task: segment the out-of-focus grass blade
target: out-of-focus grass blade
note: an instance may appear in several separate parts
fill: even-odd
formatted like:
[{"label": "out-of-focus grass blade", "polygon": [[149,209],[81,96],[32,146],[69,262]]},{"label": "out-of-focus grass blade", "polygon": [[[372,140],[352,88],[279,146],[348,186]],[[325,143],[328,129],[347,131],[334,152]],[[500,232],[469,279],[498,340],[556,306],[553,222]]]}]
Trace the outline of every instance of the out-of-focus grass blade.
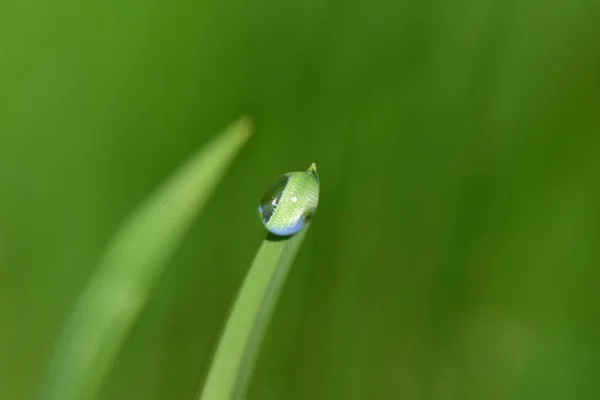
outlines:
[{"label": "out-of-focus grass blade", "polygon": [[199,400],[221,400],[238,399],[244,396],[257,353],[277,299],[291,266],[307,232],[308,228],[287,239],[279,239],[268,236],[259,249],[234,303],[216,351]]},{"label": "out-of-focus grass blade", "polygon": [[251,126],[248,120],[242,119],[225,130],[222,134],[202,148],[152,195],[135,210],[114,236],[96,270],[75,306],[74,311],[57,346],[42,394],[42,399],[55,400],[77,400],[94,398],[129,329],[142,309],[150,291],[163,269],[167,260],[174,252],[189,228],[251,132]]}]

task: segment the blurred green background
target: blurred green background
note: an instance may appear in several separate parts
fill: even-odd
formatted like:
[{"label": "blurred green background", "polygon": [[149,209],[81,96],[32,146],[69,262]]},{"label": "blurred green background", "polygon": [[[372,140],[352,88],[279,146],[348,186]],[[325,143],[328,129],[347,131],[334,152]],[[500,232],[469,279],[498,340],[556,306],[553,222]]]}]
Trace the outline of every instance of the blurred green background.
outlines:
[{"label": "blurred green background", "polygon": [[7,0],[0,2],[0,399],[28,399],[38,391],[55,339],[117,224],[195,150],[243,113],[253,117],[257,131],[227,175],[155,290],[101,393],[101,399],[195,399],[232,300],[265,233],[255,210],[266,187],[280,174],[318,163],[322,185],[320,207],[282,294],[262,350],[248,396],[254,399],[600,399],[600,23],[600,3],[593,0],[471,0],[273,1],[113,0],[105,2]]}]

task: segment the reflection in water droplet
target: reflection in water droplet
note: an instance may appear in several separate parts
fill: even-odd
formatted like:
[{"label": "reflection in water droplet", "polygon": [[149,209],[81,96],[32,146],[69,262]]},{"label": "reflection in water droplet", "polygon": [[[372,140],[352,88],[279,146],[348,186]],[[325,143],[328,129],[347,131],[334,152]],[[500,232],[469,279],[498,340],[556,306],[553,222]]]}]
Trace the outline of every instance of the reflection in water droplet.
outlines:
[{"label": "reflection in water droplet", "polygon": [[315,213],[318,203],[320,184],[314,163],[309,170],[300,172],[293,172],[283,175],[270,186],[260,202],[258,209],[263,223],[270,232],[282,236],[293,235],[305,227]]}]

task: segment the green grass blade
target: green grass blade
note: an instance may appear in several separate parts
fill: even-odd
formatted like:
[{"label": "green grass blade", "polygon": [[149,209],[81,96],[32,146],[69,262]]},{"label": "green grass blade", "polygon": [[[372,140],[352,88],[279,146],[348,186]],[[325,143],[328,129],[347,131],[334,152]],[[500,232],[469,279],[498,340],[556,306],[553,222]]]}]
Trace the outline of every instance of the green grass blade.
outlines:
[{"label": "green grass blade", "polygon": [[152,195],[134,211],[117,232],[78,301],[54,354],[46,383],[43,389],[42,399],[55,400],[93,399],[115,358],[126,335],[142,309],[152,287],[158,278],[168,259],[174,252],[196,217],[200,212],[236,155],[249,136],[251,128],[249,121],[243,119],[225,130],[222,134],[202,148]]},{"label": "green grass blade", "polygon": [[244,396],[247,386],[262,339],[281,289],[307,231],[308,227],[296,235],[286,239],[277,239],[270,236],[263,242],[257,253],[233,306],[214,356],[212,364],[207,376],[200,400],[221,400],[238,399]]}]

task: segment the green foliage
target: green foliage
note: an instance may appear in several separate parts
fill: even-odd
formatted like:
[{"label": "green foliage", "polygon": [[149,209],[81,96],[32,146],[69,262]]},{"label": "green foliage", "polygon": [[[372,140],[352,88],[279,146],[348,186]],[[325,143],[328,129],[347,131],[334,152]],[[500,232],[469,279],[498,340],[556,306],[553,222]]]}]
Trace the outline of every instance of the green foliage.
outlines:
[{"label": "green foliage", "polygon": [[262,339],[283,285],[296,255],[308,230],[308,226],[295,235],[284,239],[269,235],[259,249],[242,286],[226,324],[199,400],[241,399],[245,395],[248,383]]},{"label": "green foliage", "polygon": [[42,399],[63,400],[95,398],[97,392],[120,349],[125,337],[141,311],[152,288],[198,214],[202,209],[237,153],[250,134],[249,121],[241,120],[199,151],[193,158],[132,213],[116,234],[77,303],[57,350],[50,368],[47,386],[43,388]]},{"label": "green foliage", "polygon": [[64,324],[120,222],[216,131],[241,114],[249,114],[260,133],[247,143],[152,290],[98,394],[101,400],[193,400],[207,372],[227,314],[265,232],[256,211],[261,196],[279,173],[307,168],[305,163],[318,160],[322,182],[319,210],[288,277],[262,345],[247,392],[248,400],[477,399],[598,399],[600,243],[600,112],[600,11],[597,0],[401,0],[261,0],[249,1],[144,0],[88,2],[69,0],[0,0],[0,400],[28,399],[38,392]]}]

